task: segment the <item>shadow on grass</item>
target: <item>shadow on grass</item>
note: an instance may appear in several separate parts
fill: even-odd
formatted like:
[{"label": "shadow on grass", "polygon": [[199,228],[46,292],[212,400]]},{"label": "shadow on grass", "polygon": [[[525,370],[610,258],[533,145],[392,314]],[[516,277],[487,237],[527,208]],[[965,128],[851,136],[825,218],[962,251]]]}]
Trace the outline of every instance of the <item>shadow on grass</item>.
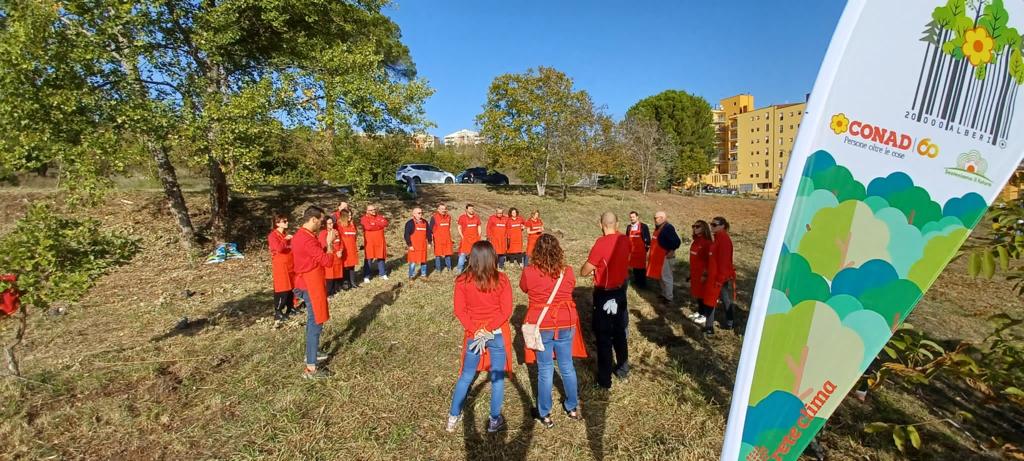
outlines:
[{"label": "shadow on grass", "polygon": [[372,298],[368,304],[363,307],[355,317],[350,318],[343,328],[324,343],[323,348],[330,356],[323,364],[328,366],[339,350],[344,346],[354,342],[365,333],[370,324],[374,321],[384,307],[394,305],[399,298],[403,289],[403,283],[397,283],[387,291],[379,293]]},{"label": "shadow on grass", "polygon": [[[584,419],[589,448],[593,457],[598,460],[603,460],[605,456],[603,440],[605,433],[610,392],[598,387],[596,378],[597,368],[597,353],[596,340],[593,330],[593,288],[589,286],[577,286],[572,294],[579,314],[583,337],[588,353],[588,358],[576,361],[584,367],[577,367],[577,373],[580,391],[579,393],[582,415]],[[623,384],[613,374],[613,386]],[[581,373],[581,368],[587,371]],[[628,305],[623,307],[628,309]]]},{"label": "shadow on grass", "polygon": [[215,325],[233,329],[242,329],[252,326],[261,318],[271,316],[273,309],[273,294],[269,289],[259,292],[250,294],[242,298],[226,302],[206,314],[206,316],[195,319],[184,319],[164,334],[151,338],[152,342],[160,342],[173,337],[180,336],[192,337],[198,334],[210,326]]},{"label": "shadow on grass", "polygon": [[[489,414],[477,416],[473,402],[481,394],[484,387],[488,386],[489,380],[485,380],[472,388],[467,396],[464,406],[463,416],[465,452],[467,461],[494,460],[525,460],[530,449],[536,424],[529,405],[523,405],[524,412],[520,426],[514,429],[508,428],[496,433],[487,433],[486,428]],[[518,379],[510,377],[506,379],[505,387],[506,395],[510,384],[519,399],[525,402],[529,400],[529,394],[522,386]]]}]

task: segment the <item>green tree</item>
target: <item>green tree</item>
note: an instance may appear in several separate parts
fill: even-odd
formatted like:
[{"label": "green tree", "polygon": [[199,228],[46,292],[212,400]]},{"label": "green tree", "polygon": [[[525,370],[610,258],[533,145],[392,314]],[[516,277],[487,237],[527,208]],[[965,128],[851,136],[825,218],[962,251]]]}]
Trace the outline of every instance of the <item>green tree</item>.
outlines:
[{"label": "green tree", "polygon": [[627,112],[627,116],[643,116],[656,120],[663,131],[672,137],[677,148],[674,160],[669,166],[669,180],[675,181],[708,173],[711,169],[715,148],[715,134],[712,122],[711,106],[701,97],[677,90],[667,90],[656,95],[643,99],[632,106]]},{"label": "green tree", "polygon": [[628,115],[616,127],[617,138],[624,162],[625,170],[629,178],[629,184],[633,187],[638,187],[644,195],[664,178],[667,171],[667,164],[672,161],[677,150],[672,138],[661,129],[657,121],[640,116]]},{"label": "green tree", "polygon": [[[424,123],[422,103],[432,91],[419,78],[396,25],[380,11],[388,2],[371,0],[322,3],[318,1],[229,0],[218,2],[175,0],[116,1],[100,6],[84,0],[61,2],[4,1],[0,6],[4,14],[3,45],[14,64],[47,78],[2,77],[0,113],[11,114],[12,133],[5,138],[21,145],[53,145],[46,134],[68,137],[67,144],[80,146],[106,132],[112,139],[94,141],[77,159],[100,159],[100,166],[120,164],[111,153],[127,137],[149,147],[181,226],[188,213],[177,187],[169,152],[179,152],[191,165],[206,168],[210,179],[211,230],[218,241],[228,234],[227,207],[231,187],[244,192],[250,185],[267,179],[260,161],[267,156],[266,146],[281,135],[285,126],[309,125],[324,134],[330,147],[337,132],[354,124],[369,132],[393,132]],[[49,106],[38,101],[56,101],[67,106],[89,103],[113,106],[108,112],[92,107],[65,107],[64,111],[79,114],[79,125],[69,130],[45,119]],[[47,159],[45,149],[12,149],[29,168]],[[93,167],[85,177],[104,178],[106,172]],[[32,110],[17,109],[27,103]]]},{"label": "green tree", "polygon": [[573,89],[573,81],[565,74],[550,67],[541,67],[518,74],[504,74],[496,77],[490,86],[483,112],[477,116],[477,122],[481,127],[481,136],[485,139],[492,164],[514,169],[523,180],[535,183],[538,195],[543,196],[552,177],[557,175],[561,183],[564,199],[567,185],[579,173],[578,168],[589,153],[596,152],[606,117],[594,104],[586,91]]}]

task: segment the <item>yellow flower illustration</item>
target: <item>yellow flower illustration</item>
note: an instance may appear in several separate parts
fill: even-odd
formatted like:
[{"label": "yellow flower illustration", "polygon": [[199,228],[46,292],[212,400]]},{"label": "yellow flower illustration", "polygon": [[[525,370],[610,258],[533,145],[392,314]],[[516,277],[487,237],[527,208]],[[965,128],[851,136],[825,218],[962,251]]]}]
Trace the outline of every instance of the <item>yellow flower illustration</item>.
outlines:
[{"label": "yellow flower illustration", "polygon": [[845,133],[849,127],[849,121],[844,113],[839,113],[832,116],[831,119],[830,127],[837,135]]},{"label": "yellow flower illustration", "polygon": [[962,48],[963,55],[968,58],[972,65],[976,67],[982,64],[986,64],[992,61],[993,55],[992,51],[994,46],[994,41],[986,29],[982,27],[978,27],[966,31]]}]

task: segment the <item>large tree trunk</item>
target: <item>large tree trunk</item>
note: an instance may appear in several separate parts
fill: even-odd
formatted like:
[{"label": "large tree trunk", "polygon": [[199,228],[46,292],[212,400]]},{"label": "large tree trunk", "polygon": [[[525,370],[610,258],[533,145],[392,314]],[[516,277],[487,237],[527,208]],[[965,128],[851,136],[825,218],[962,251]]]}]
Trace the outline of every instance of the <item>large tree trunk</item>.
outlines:
[{"label": "large tree trunk", "polygon": [[210,189],[211,216],[210,221],[211,234],[218,244],[226,241],[228,232],[227,218],[229,197],[229,191],[226,176],[222,167],[222,163],[211,154],[208,158]]},{"label": "large tree trunk", "polygon": [[162,145],[151,144],[149,148],[154,159],[169,207],[178,224],[181,235],[182,246],[188,251],[196,245],[196,233],[192,222],[177,178],[175,169],[169,158],[166,147]]},{"label": "large tree trunk", "polygon": [[27,308],[22,304],[17,315],[17,325],[15,328],[15,336],[9,343],[5,345],[3,350],[5,361],[6,372],[15,376],[21,376],[20,367],[16,355],[16,349],[22,342],[27,326]]}]

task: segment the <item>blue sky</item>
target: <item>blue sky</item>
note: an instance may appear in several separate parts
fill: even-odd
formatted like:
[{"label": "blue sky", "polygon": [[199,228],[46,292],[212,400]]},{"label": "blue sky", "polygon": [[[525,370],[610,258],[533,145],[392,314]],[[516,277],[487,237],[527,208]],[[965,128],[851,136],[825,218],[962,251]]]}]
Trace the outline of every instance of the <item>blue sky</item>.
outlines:
[{"label": "blue sky", "polygon": [[489,84],[498,75],[544,65],[557,68],[573,78],[577,89],[586,89],[597,103],[618,119],[634,102],[667,89],[681,89],[702,96],[715,106],[720,98],[740,93],[753,93],[756,106],[801,101],[810,90],[845,1],[839,0],[731,1],[629,1],[399,0],[385,12],[401,27],[404,42],[409,46],[420,76],[427,79],[436,92],[426,104],[427,115],[438,127],[429,131],[439,136],[464,128],[475,129],[475,115],[481,111]]}]

